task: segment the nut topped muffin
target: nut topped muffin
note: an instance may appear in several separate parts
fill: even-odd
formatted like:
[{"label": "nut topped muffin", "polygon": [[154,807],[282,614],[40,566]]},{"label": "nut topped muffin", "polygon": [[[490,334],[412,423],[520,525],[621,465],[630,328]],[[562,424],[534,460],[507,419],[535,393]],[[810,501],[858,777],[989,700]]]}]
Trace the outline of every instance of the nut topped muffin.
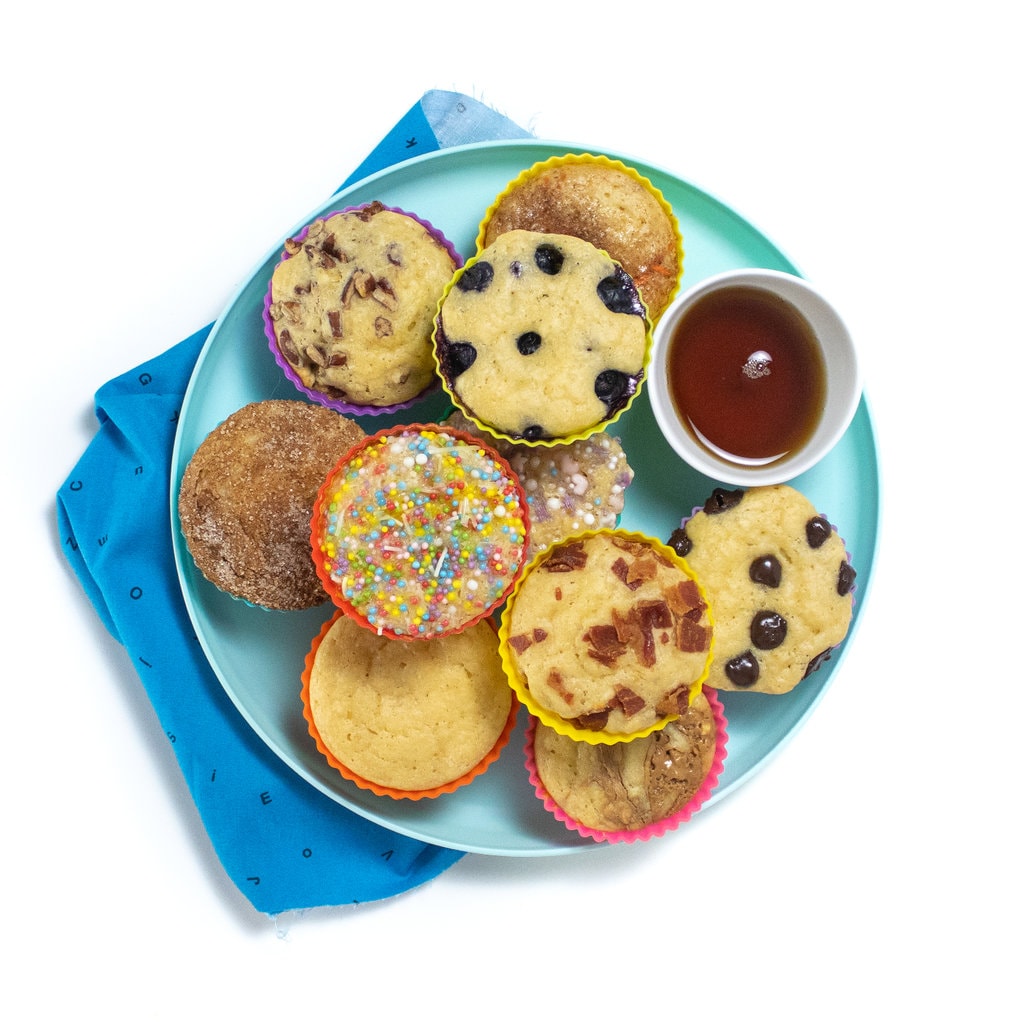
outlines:
[{"label": "nut topped muffin", "polygon": [[446,290],[438,312],[434,339],[436,356],[443,382],[456,405],[478,425],[499,437],[529,442],[562,442],[591,434],[603,428],[629,406],[641,385],[649,352],[650,324],[635,284],[619,264],[585,240],[570,236],[511,230],[468,261]]},{"label": "nut topped muffin", "polygon": [[264,324],[275,357],[289,379],[309,397],[345,412],[373,413],[408,404],[437,382],[431,343],[433,319],[439,297],[461,260],[451,245],[433,226],[409,213],[374,202],[321,217],[285,243],[283,257],[275,267],[265,301]]},{"label": "nut topped muffin", "polygon": [[620,742],[661,727],[684,711],[704,680],[710,659],[713,633],[711,613],[701,588],[683,561],[655,539],[618,529],[573,536],[539,555],[530,564],[501,615],[502,652],[511,684],[532,714],[559,731],[590,742]]}]

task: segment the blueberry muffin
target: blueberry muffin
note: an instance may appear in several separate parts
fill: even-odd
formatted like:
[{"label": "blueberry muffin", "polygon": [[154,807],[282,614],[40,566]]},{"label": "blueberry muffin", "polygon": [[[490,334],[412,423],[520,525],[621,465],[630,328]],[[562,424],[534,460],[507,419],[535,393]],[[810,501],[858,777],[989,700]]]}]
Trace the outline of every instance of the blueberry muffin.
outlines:
[{"label": "blueberry muffin", "polygon": [[507,439],[537,442],[586,436],[605,426],[630,404],[644,376],[651,328],[635,284],[623,268],[606,253],[577,237],[515,230],[500,236],[456,273],[440,304],[435,333],[435,351],[442,379],[457,406],[481,427]]},{"label": "blueberry muffin", "polygon": [[598,154],[557,156],[524,171],[495,201],[481,225],[478,246],[489,246],[502,232],[519,229],[583,237],[619,261],[638,286],[652,318],[656,322],[677,291],[682,272],[683,250],[677,218],[658,188],[634,169]]},{"label": "blueberry muffin", "polygon": [[309,397],[345,411],[387,409],[413,400],[437,382],[431,343],[433,319],[439,297],[461,260],[438,230],[413,215],[375,202],[320,218],[285,243],[283,257],[275,267],[265,303],[264,323],[271,348],[286,375]]},{"label": "blueberry muffin", "polygon": [[310,548],[310,519],[319,488],[330,469],[347,450],[366,436],[357,423],[330,409],[297,400],[268,400],[249,404],[228,417],[204,439],[186,466],[177,498],[181,531],[198,570],[215,586],[248,603],[277,610],[299,610],[321,604],[328,598],[316,574]]},{"label": "blueberry muffin", "polygon": [[787,484],[743,490],[715,489],[702,508],[682,523],[669,540],[670,546],[684,557],[703,584],[715,610],[716,650],[707,685],[726,692],[743,690],[777,694],[787,693],[827,659],[832,649],[845,638],[852,620],[854,573],[843,542],[830,522],[819,513],[807,497]]},{"label": "blueberry muffin", "polygon": [[713,631],[710,611],[700,587],[683,562],[658,541],[625,531],[609,530],[568,538],[531,562],[502,615],[501,633],[506,666],[512,683],[531,712],[555,729],[599,742],[618,742],[661,726],[684,711],[702,683],[710,657]]}]

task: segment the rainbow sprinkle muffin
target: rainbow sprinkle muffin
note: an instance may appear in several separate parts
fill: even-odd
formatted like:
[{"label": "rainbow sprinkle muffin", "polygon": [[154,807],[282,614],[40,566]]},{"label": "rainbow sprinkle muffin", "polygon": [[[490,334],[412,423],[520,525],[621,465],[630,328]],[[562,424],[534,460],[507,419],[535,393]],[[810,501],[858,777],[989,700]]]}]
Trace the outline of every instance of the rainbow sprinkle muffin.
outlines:
[{"label": "rainbow sprinkle muffin", "polygon": [[502,602],[523,569],[529,529],[527,505],[521,485],[506,461],[488,446],[469,435],[435,425],[417,424],[382,430],[348,452],[329,475],[319,493],[312,520],[312,543],[317,572],[333,602],[363,625],[383,635],[406,640],[434,638],[458,631],[488,615]]}]

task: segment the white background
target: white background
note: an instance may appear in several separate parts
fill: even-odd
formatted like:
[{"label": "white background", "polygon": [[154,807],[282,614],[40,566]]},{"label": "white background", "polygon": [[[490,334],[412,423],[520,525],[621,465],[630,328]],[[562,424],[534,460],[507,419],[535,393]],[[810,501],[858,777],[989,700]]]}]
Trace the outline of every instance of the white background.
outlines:
[{"label": "white background", "polygon": [[[1022,206],[1020,33],[1010,4],[749,2],[654,5],[510,5],[422,5],[418,12],[313,0],[300,5],[183,0],[167,6],[56,2],[4,15],[2,213],[5,357],[4,448],[3,790],[4,998],[24,1020],[72,1018],[96,1008],[106,1021],[407,1018],[436,1011],[450,1021],[563,1015],[744,1021],[782,1014],[791,1021],[1020,1020],[1020,762],[1014,750],[1022,701],[1020,507],[1013,485],[1020,472]],[[210,321],[277,237],[330,194],[401,115],[429,88],[462,90],[496,107],[540,136],[635,154],[707,189],[753,221],[835,299],[857,337],[882,455],[884,528],[871,596],[841,672],[809,724],[754,781],[668,839],[582,858],[507,859],[469,856],[423,889],[385,903],[269,918],[256,914],[219,868],[160,727],[124,651],[108,637],[59,551],[53,496],[94,433],[93,390]]]}]

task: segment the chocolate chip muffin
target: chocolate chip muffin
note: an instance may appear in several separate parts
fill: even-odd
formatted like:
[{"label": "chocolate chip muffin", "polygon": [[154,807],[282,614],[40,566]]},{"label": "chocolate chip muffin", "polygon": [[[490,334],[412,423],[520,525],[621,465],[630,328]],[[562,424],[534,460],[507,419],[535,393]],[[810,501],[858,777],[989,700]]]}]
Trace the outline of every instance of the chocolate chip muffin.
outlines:
[{"label": "chocolate chip muffin", "polygon": [[461,261],[450,244],[433,226],[409,213],[375,203],[321,217],[285,243],[283,256],[274,269],[265,303],[264,323],[271,348],[285,373],[309,397],[348,412],[350,407],[387,408],[412,401],[437,381],[431,342],[434,312],[443,290]]},{"label": "chocolate chip muffin", "polygon": [[437,317],[434,346],[441,376],[457,406],[480,426],[508,439],[538,442],[588,436],[620,414],[633,400],[644,374],[649,347],[650,325],[636,286],[620,264],[588,242],[575,237],[512,230],[470,259],[445,292]]},{"label": "chocolate chip muffin", "polygon": [[725,691],[747,690],[775,694],[787,693],[818,667],[847,634],[852,615],[855,574],[840,536],[806,496],[787,484],[743,490],[716,489],[701,508],[672,533],[669,543],[701,579],[715,612],[716,650],[707,685]]},{"label": "chocolate chip muffin", "polygon": [[503,653],[511,681],[530,710],[553,728],[604,742],[616,742],[659,727],[685,710],[704,678],[712,646],[712,619],[704,594],[683,561],[658,541],[627,531],[608,530],[566,539],[532,561],[502,616]]}]

